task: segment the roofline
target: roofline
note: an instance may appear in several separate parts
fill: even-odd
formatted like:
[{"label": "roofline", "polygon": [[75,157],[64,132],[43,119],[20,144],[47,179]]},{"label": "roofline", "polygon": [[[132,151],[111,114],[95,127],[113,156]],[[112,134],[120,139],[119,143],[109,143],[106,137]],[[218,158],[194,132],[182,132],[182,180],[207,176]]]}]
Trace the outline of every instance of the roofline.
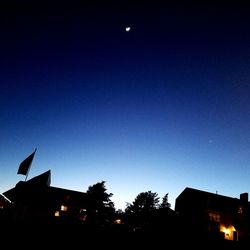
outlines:
[{"label": "roofline", "polygon": [[240,198],[227,196],[226,195],[222,195],[217,193],[213,193],[211,192],[198,189],[190,187],[187,186],[181,193],[177,198],[184,192],[187,190],[192,190],[196,192],[204,193],[210,195],[214,195],[219,196],[224,198],[233,199],[235,200],[236,199],[240,200]]}]

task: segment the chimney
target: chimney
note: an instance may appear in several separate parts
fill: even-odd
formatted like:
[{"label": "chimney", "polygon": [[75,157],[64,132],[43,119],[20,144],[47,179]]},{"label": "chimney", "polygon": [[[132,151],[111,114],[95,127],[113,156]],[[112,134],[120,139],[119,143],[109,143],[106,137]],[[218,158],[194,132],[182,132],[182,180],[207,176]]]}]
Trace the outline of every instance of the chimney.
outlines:
[{"label": "chimney", "polygon": [[240,201],[244,202],[242,203],[247,203],[248,201],[248,194],[246,191],[245,193],[241,193],[240,196]]}]

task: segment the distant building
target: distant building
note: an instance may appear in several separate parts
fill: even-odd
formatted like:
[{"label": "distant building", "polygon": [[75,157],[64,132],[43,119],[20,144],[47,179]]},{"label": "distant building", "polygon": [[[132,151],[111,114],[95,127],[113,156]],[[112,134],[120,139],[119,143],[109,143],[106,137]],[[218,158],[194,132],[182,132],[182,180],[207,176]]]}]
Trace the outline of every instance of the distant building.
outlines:
[{"label": "distant building", "polygon": [[51,172],[50,170],[27,181],[21,181],[17,183],[15,187],[3,193],[12,203],[14,208],[9,220],[15,222],[39,223],[58,222],[78,222],[86,220],[86,213],[87,197],[86,193],[50,186],[51,180]]},{"label": "distant building", "polygon": [[185,228],[189,229],[185,232],[191,237],[206,237],[210,239],[224,239],[237,241],[240,240],[248,240],[250,237],[250,204],[248,200],[248,193],[241,193],[239,199],[208,192],[187,187],[176,199],[175,206],[175,210],[184,223]]}]

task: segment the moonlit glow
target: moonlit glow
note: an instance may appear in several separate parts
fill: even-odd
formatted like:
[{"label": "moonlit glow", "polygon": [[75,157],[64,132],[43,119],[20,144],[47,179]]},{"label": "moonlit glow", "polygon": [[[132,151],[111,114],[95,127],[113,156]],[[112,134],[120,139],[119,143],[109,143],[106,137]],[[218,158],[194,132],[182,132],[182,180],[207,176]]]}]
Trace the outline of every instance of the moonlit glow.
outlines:
[{"label": "moonlit glow", "polygon": [[132,28],[128,26],[125,28],[126,32],[129,32],[131,29]]}]

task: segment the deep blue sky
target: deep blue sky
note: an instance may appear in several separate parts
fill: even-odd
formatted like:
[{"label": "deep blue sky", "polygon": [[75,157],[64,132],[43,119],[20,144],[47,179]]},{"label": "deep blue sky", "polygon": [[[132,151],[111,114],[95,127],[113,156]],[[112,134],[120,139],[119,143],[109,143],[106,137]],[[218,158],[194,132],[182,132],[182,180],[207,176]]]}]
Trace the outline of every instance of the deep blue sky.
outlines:
[{"label": "deep blue sky", "polygon": [[[169,192],[169,201],[174,209],[175,199],[187,186],[238,198],[241,192],[250,192],[250,27],[250,5],[239,1],[232,3],[183,3],[179,1],[168,1],[164,4],[158,1],[118,1],[82,3],[71,1],[27,3],[10,2],[9,6],[0,6],[0,27],[1,31],[0,48],[0,192],[4,192],[26,177],[16,173],[20,162],[37,148],[36,154],[27,179],[51,169],[52,173],[52,186],[84,191],[91,185],[104,180],[108,192],[113,193],[112,199],[117,208],[124,208],[127,202],[131,203],[140,192],[153,191],[161,197]],[[131,26],[130,32],[124,31],[127,25]]]}]

